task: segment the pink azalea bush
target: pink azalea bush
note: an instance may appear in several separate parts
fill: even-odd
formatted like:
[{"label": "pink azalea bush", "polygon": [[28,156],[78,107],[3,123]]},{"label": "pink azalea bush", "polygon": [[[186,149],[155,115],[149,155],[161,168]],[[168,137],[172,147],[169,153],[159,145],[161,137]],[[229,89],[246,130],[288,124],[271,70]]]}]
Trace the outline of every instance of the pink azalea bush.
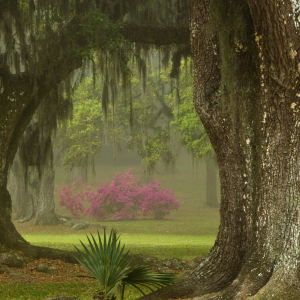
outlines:
[{"label": "pink azalea bush", "polygon": [[[166,215],[170,213],[170,210],[179,208],[179,203],[174,197],[172,191],[160,187],[158,182],[154,181],[147,185],[138,186],[135,182],[131,173],[132,168],[122,174],[117,172],[111,183],[103,182],[94,192],[90,186],[85,187],[82,183],[81,178],[74,182],[72,190],[68,185],[63,185],[62,190],[59,196],[59,205],[64,206],[71,211],[72,215],[79,219],[79,212],[84,216],[88,216],[100,220],[110,219],[115,220],[121,220],[132,219],[139,215],[148,216],[153,216],[158,219],[162,219]],[[89,207],[84,206],[83,201],[91,202]],[[76,196],[73,195],[75,192]]]},{"label": "pink azalea bush", "polygon": [[173,195],[173,191],[167,190],[160,187],[158,182],[156,180],[151,182],[148,186],[144,186],[140,187],[140,192],[141,196],[138,203],[138,208],[142,213],[144,215],[148,215],[154,213],[155,219],[160,219],[171,212],[169,211],[173,209],[178,209],[180,203],[175,199]]},{"label": "pink azalea bush", "polygon": [[73,192],[68,186],[64,184],[62,188],[62,190],[59,196],[60,200],[59,201],[59,205],[61,206],[65,206],[68,211],[69,209],[73,216],[74,216],[79,219],[80,217],[78,213],[79,212],[83,213],[85,211],[85,207],[82,203],[82,202],[84,198],[84,194],[82,191],[83,186],[81,177],[79,177],[78,180],[73,182],[73,184],[79,186],[79,188],[77,191],[77,197],[73,196]]}]

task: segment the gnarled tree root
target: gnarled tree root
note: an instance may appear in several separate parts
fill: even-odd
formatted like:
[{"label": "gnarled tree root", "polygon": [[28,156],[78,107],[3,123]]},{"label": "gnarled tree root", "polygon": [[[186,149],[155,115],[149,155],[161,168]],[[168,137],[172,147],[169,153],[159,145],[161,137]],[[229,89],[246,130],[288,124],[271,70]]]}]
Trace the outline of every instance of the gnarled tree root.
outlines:
[{"label": "gnarled tree root", "polygon": [[194,284],[186,280],[182,280],[170,286],[167,286],[163,288],[144,296],[137,299],[138,300],[153,300],[164,299],[181,298],[183,297],[190,298],[190,296],[194,290],[195,288],[195,284],[197,283]]},{"label": "gnarled tree root", "polygon": [[268,299],[276,300],[287,299],[291,300],[295,300],[300,299],[300,285],[299,278],[294,270],[288,271],[290,270],[284,270],[284,268],[278,268],[272,275],[267,283],[254,295],[247,298],[247,300],[270,300]]},{"label": "gnarled tree root", "polygon": [[[240,271],[239,275],[228,285],[224,288],[216,289],[216,278],[218,278],[218,271],[213,274],[210,272],[202,273],[206,266],[201,265],[188,277],[172,286],[166,287],[153,293],[137,299],[142,300],[167,299],[190,299],[188,295],[194,300],[284,300],[300,300],[300,293],[299,270],[296,265],[283,263],[282,261],[275,261],[275,259],[266,259],[262,260],[252,256],[244,265]],[[213,283],[210,287],[208,283]]]},{"label": "gnarled tree root", "polygon": [[241,285],[239,290],[233,293],[234,289],[231,287],[220,292],[207,294],[203,296],[197,297],[193,297],[192,300],[300,300],[300,294],[299,281],[297,285],[294,280],[292,284],[284,280],[283,282],[280,278],[275,279],[274,280],[272,276],[269,281],[260,289],[253,295],[249,295],[249,286]]},{"label": "gnarled tree root", "polygon": [[[228,261],[226,259],[212,260],[210,256],[203,262],[189,275],[185,278],[178,282],[173,285],[165,287],[142,297],[138,298],[138,300],[148,300],[169,299],[188,298],[192,296],[197,290],[197,296],[216,291],[221,290],[225,287],[227,287],[229,283],[233,281],[237,274],[238,270],[238,265],[235,266],[235,268],[228,268]],[[232,265],[234,264],[232,261]]]},{"label": "gnarled tree root", "polygon": [[48,259],[52,259],[54,260],[59,259],[65,262],[74,263],[78,263],[74,256],[79,257],[78,253],[75,251],[70,251],[57,249],[46,247],[36,246],[25,243],[21,243],[17,245],[14,245],[14,247],[7,247],[2,245],[2,251],[7,251],[7,252],[15,250],[19,251],[26,257],[34,259],[44,258]]},{"label": "gnarled tree root", "polygon": [[[274,261],[264,262],[258,262],[255,267],[252,263],[247,264],[241,271],[240,275],[234,280],[230,286],[221,291],[204,295],[200,295],[195,292],[192,296],[192,300],[272,300],[295,300],[300,299],[300,288],[299,275],[295,268],[288,268],[280,263],[274,263]],[[250,270],[249,265],[252,265]]]}]

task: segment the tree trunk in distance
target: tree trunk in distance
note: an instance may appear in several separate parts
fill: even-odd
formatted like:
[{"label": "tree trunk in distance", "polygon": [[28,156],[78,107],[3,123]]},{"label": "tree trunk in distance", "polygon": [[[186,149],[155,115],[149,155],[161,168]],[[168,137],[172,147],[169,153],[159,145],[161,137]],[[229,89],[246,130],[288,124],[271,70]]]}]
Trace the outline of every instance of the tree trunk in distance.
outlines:
[{"label": "tree trunk in distance", "polygon": [[31,220],[34,216],[35,214],[34,207],[35,209],[33,195],[31,191],[32,189],[29,185],[26,189],[24,176],[23,176],[19,174],[16,178],[17,193],[16,197],[16,201],[18,204],[17,214],[15,218],[16,222],[21,223],[27,222]]},{"label": "tree trunk in distance", "polygon": [[[77,67],[81,67],[81,60],[75,63],[71,63],[69,68],[61,70],[58,62],[56,75],[57,77],[50,82],[46,82],[44,75],[40,77],[36,77],[36,85],[33,84],[29,74],[16,75],[2,68],[0,71],[2,76],[10,83],[2,92],[0,100],[1,105],[0,120],[0,193],[0,244],[7,249],[23,251],[28,257],[37,258],[64,259],[67,261],[76,263],[76,261],[70,252],[43,247],[33,246],[24,239],[16,229],[11,219],[12,209],[12,203],[10,195],[7,189],[7,183],[8,171],[12,164],[18,148],[18,143],[30,121],[40,102],[51,91],[57,89],[57,84]],[[70,58],[66,57],[67,61]]]},{"label": "tree trunk in distance", "polygon": [[[59,259],[64,260],[68,262],[76,263],[77,262],[73,255],[79,255],[74,251],[66,251],[54,249],[46,247],[33,246],[24,239],[16,229],[11,219],[12,207],[12,203],[11,198],[9,193],[5,187],[7,183],[7,178],[8,168],[0,168],[0,244],[3,248],[7,249],[7,253],[11,250],[17,250],[22,251],[25,256],[38,259],[38,258]],[[5,150],[9,151],[10,147],[5,147],[7,146],[0,143],[0,157],[5,154]],[[2,159],[0,162],[6,162]]]},{"label": "tree trunk in distance", "polygon": [[[69,252],[44,247],[32,246],[19,234],[11,220],[12,206],[11,198],[7,188],[7,180],[8,172],[12,164],[18,148],[18,143],[39,105],[42,100],[53,92],[58,94],[58,87],[65,80],[77,69],[82,67],[83,62],[82,57],[76,56],[71,53],[74,48],[74,37],[77,41],[78,50],[82,51],[89,46],[89,41],[85,39],[85,35],[83,31],[82,38],[77,39],[81,26],[76,15],[70,22],[66,24],[64,34],[58,35],[55,30],[48,30],[47,36],[39,36],[43,41],[47,40],[51,40],[51,46],[49,49],[50,57],[61,58],[52,60],[54,63],[49,66],[50,58],[46,53],[47,60],[41,59],[45,53],[39,53],[39,49],[34,51],[33,55],[36,59],[29,70],[16,72],[17,67],[13,67],[9,66],[4,63],[0,69],[1,82],[0,101],[0,217],[0,244],[9,249],[22,251],[32,258],[64,259],[70,262],[77,262]],[[17,17],[22,17],[22,9],[18,8],[19,1],[0,1],[2,15],[8,16],[13,20],[17,11]],[[26,36],[26,43],[20,46],[27,49],[26,65],[31,55],[30,44],[27,44],[27,28],[24,31],[17,34],[18,38]],[[82,10],[88,10],[89,6],[84,6]],[[1,54],[2,59],[7,53],[5,52]],[[64,38],[67,34],[68,39]]]},{"label": "tree trunk in distance", "polygon": [[217,196],[217,179],[216,168],[214,158],[209,157],[206,160],[206,206],[213,208],[218,208],[219,204]]},{"label": "tree trunk in distance", "polygon": [[29,167],[27,189],[25,185],[24,173],[20,169],[20,162],[17,154],[11,169],[15,179],[17,191],[13,203],[16,206],[17,214],[15,218],[16,222],[21,223],[27,222],[34,218],[35,218],[35,225],[56,225],[60,223],[60,221],[54,211],[54,184],[55,172],[53,168],[50,164],[50,161],[45,167],[43,176],[40,179],[36,167]]},{"label": "tree trunk in distance", "polygon": [[12,197],[12,206],[17,213],[15,220],[20,223],[29,222],[34,216],[34,207],[33,196],[31,192],[31,188],[30,186],[32,183],[29,177],[28,187],[26,189],[24,175],[21,169],[20,160],[18,154],[17,154],[13,162],[11,169],[11,173],[14,178],[16,191],[14,195],[14,200]]},{"label": "tree trunk in distance", "polygon": [[48,162],[44,170],[44,174],[42,175],[39,192],[37,205],[35,217],[35,225],[56,225],[60,223],[58,217],[54,211],[55,206],[54,199],[54,186],[55,172],[51,163]]},{"label": "tree trunk in distance", "polygon": [[15,213],[19,211],[19,203],[17,200],[18,189],[17,186],[17,180],[12,170],[13,168],[13,166],[12,166],[8,176],[8,181],[7,188],[11,196],[12,204],[12,212],[16,212]]},{"label": "tree trunk in distance", "polygon": [[149,173],[146,168],[146,164],[144,160],[142,158],[141,160],[141,178],[140,180],[141,184],[146,185],[147,185],[154,180],[153,175],[154,174]]}]

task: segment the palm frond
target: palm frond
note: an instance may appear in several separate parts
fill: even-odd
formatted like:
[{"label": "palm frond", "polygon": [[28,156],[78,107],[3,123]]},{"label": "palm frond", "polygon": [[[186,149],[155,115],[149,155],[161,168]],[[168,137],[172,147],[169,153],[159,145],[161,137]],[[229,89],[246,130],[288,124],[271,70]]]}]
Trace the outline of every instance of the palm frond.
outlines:
[{"label": "palm frond", "polygon": [[85,251],[85,254],[75,246],[81,258],[73,257],[87,270],[89,271],[92,276],[77,276],[80,277],[86,277],[98,279],[101,285],[101,291],[105,292],[105,297],[109,297],[110,300],[118,287],[122,286],[121,300],[123,298],[126,285],[131,285],[138,290],[144,295],[141,287],[145,287],[153,291],[153,288],[160,288],[167,285],[173,284],[175,281],[175,275],[171,273],[163,274],[150,273],[150,269],[146,266],[130,267],[129,266],[132,260],[128,251],[124,254],[125,245],[121,246],[116,230],[112,229],[108,238],[108,240],[104,229],[104,236],[102,240],[98,231],[98,244],[91,233],[91,239],[87,236],[90,248],[90,250],[80,241]]}]

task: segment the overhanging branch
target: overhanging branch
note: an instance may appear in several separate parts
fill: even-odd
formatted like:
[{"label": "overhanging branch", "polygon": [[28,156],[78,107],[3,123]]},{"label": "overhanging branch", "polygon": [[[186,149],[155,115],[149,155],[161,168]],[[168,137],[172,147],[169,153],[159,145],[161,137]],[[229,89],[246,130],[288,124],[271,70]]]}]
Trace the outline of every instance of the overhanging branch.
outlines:
[{"label": "overhanging branch", "polygon": [[174,25],[153,25],[147,24],[147,25],[132,23],[124,23],[121,32],[124,38],[130,42],[142,43],[147,44],[152,44],[159,47],[160,46],[174,44],[190,44],[190,31],[188,25],[182,25],[178,26]]}]

